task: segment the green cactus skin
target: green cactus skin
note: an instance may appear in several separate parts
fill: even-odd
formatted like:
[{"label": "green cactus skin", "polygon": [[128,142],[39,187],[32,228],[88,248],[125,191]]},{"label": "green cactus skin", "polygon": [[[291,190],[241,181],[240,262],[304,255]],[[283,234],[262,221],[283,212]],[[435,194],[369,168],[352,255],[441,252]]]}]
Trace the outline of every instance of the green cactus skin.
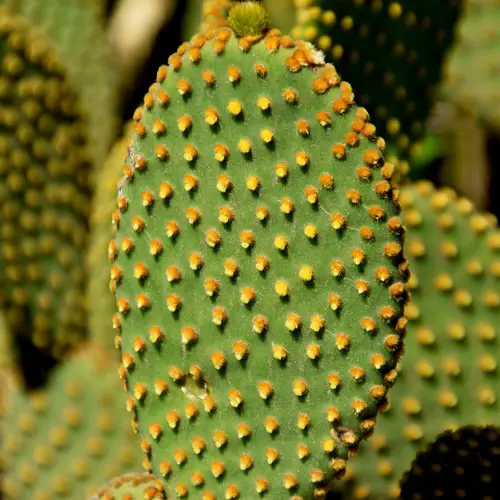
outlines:
[{"label": "green cactus skin", "polygon": [[95,493],[102,484],[125,470],[137,470],[142,466],[136,452],[136,438],[131,429],[127,413],[123,407],[122,392],[113,367],[105,363],[93,349],[80,353],[53,372],[48,388],[28,394],[11,383],[3,386],[5,401],[1,414],[0,426],[1,436],[0,461],[2,465],[1,490],[6,499],[30,499],[34,500],[67,499],[82,499]]},{"label": "green cactus skin", "polygon": [[117,98],[115,91],[118,76],[114,70],[110,51],[102,21],[97,14],[95,2],[87,0],[6,0],[7,4],[17,9],[19,13],[28,18],[35,27],[44,33],[58,51],[62,61],[67,69],[69,80],[78,93],[88,124],[89,140],[92,144],[90,155],[95,166],[101,166],[104,162],[118,130],[118,124],[116,112]]},{"label": "green cactus skin", "polygon": [[[133,132],[132,122],[125,127],[125,133],[123,138],[116,142],[103,166],[96,175],[96,188],[92,203],[88,257],[89,278],[87,291],[88,301],[94,303],[89,312],[89,330],[90,340],[102,349],[106,349],[112,355],[116,355],[111,317],[116,309],[114,294],[110,290],[110,274],[109,270],[108,245],[110,240],[113,236],[113,230],[110,224],[116,204],[116,194],[117,186],[122,174],[123,163],[127,155],[128,135]],[[94,300],[97,296],[100,300]]]},{"label": "green cactus skin", "polygon": [[458,29],[458,41],[449,58],[449,63],[446,69],[446,79],[442,92],[446,99],[476,114],[489,126],[500,131],[500,75],[499,71],[500,61],[500,34],[498,28],[500,21],[500,3],[496,0],[467,0],[465,12]]},{"label": "green cactus skin", "polygon": [[1,58],[0,97],[2,105],[0,115],[0,270],[0,306],[8,309],[6,316],[13,334],[29,335],[36,346],[50,349],[57,357],[70,345],[82,338],[86,329],[84,294],[85,267],[83,263],[83,250],[86,244],[90,191],[88,178],[90,166],[87,160],[84,132],[75,96],[67,81],[60,62],[46,40],[31,29],[27,21],[11,14],[9,10],[2,6],[0,29]]},{"label": "green cactus skin", "polygon": [[127,405],[132,412],[153,474],[166,478],[167,494],[209,498],[259,498],[267,493],[272,499],[322,497],[327,479],[343,472],[348,455],[373,428],[374,418],[395,375],[395,364],[401,351],[404,321],[406,263],[402,255],[402,230],[390,180],[394,167],[385,163],[366,110],[354,106],[351,85],[340,80],[333,66],[323,64],[316,50],[304,42],[296,42],[274,30],[261,37],[237,38],[229,28],[184,43],[160,71],[136,119],[135,131],[114,218],[118,237],[110,244],[110,254],[116,258],[111,270],[119,310],[113,321],[121,334],[122,372],[129,394]]},{"label": "green cactus skin", "polygon": [[444,433],[429,447],[418,455],[412,465],[412,469],[404,477],[401,488],[401,500],[411,500],[441,498],[474,498],[486,500],[491,500],[497,497],[500,490],[498,471],[500,467],[500,428],[491,426],[483,427],[468,426],[454,431],[448,431]]},{"label": "green cactus skin", "polygon": [[[425,122],[433,104],[432,91],[441,78],[444,58],[454,39],[454,28],[460,12],[460,0],[447,0],[439,2],[439,8],[432,2],[424,2],[417,0],[379,0],[375,1],[353,0],[345,1],[323,0],[296,0],[298,25],[292,32],[293,36],[313,42],[320,49],[325,51],[327,59],[335,64],[340,74],[349,81],[357,91],[358,103],[372,110],[372,119],[380,133],[387,136],[388,149],[395,148],[396,154],[401,160],[407,159],[412,145],[423,136]],[[374,93],[373,82],[383,82]]]},{"label": "green cactus skin", "polygon": [[143,473],[128,473],[113,479],[105,486],[100,489],[96,495],[88,500],[143,500],[166,499],[162,483],[149,474]]},{"label": "green cactus skin", "polygon": [[500,309],[499,281],[500,277],[500,234],[493,216],[480,215],[468,200],[459,198],[449,189],[436,190],[426,181],[401,190],[402,220],[407,228],[406,247],[411,273],[408,285],[411,297],[405,313],[408,320],[405,353],[401,361],[402,369],[395,387],[390,394],[390,409],[378,417],[375,432],[370,441],[349,464],[351,468],[344,478],[349,479],[350,491],[354,499],[378,499],[397,498],[399,493],[398,483],[417,453],[444,431],[468,425],[498,424],[499,414],[498,400],[500,381],[497,365],[500,358],[498,344]]}]

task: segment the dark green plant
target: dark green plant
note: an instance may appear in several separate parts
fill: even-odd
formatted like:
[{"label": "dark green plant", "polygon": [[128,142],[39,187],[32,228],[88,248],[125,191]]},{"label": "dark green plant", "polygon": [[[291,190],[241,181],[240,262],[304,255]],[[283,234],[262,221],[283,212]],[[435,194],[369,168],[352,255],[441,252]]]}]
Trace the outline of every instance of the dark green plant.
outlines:
[{"label": "dark green plant", "polygon": [[469,498],[493,499],[498,493],[500,486],[496,472],[500,466],[500,428],[491,426],[484,427],[471,426],[460,428],[455,431],[447,431],[438,437],[435,442],[424,451],[420,452],[412,464],[412,468],[403,478],[401,489],[401,500],[414,500],[428,498]]}]

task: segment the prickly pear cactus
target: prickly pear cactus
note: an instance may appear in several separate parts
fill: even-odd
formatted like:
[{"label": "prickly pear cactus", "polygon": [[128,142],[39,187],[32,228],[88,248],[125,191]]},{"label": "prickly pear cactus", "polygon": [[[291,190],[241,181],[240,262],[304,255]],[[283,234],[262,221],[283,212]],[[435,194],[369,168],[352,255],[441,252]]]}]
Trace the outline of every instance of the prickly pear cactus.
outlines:
[{"label": "prickly pear cactus", "polygon": [[493,216],[479,215],[469,201],[459,198],[449,189],[434,190],[429,182],[402,189],[401,199],[403,221],[408,230],[406,249],[410,263],[411,276],[409,283],[411,298],[406,310],[408,321],[405,354],[401,360],[402,369],[395,388],[390,393],[390,409],[379,416],[374,435],[369,442],[350,463],[349,476],[354,498],[384,499],[397,497],[399,493],[398,483],[418,452],[434,441],[443,431],[469,425],[497,424],[499,420],[498,402],[500,377],[498,371],[499,354],[498,343],[500,312],[500,234]]},{"label": "prickly pear cactus", "polygon": [[476,113],[486,124],[500,131],[500,33],[498,29],[500,22],[500,3],[496,0],[466,0],[466,7],[464,16],[460,23],[458,33],[458,41],[450,56],[446,74],[446,79],[442,93],[447,99]]},{"label": "prickly pear cactus", "polygon": [[327,479],[343,473],[349,454],[372,429],[376,415],[395,376],[394,368],[402,347],[406,263],[402,255],[402,228],[391,184],[392,166],[382,159],[383,140],[377,139],[366,110],[353,105],[354,93],[313,47],[272,30],[258,36],[247,36],[239,14],[246,15],[244,6],[230,14],[240,36],[229,28],[212,32],[209,39],[200,34],[170,57],[136,116],[135,134],[117,200],[117,236],[109,248],[114,260],[111,271],[117,298],[116,328],[121,332],[122,372],[129,394],[127,405],[133,414],[152,472],[165,479],[167,494],[211,498],[307,498],[324,495]]},{"label": "prickly pear cactus", "polygon": [[203,0],[202,11],[202,21],[200,29],[201,32],[205,32],[213,29],[217,29],[226,26],[229,10],[231,6],[231,0]]},{"label": "prickly pear cactus", "polygon": [[163,487],[160,481],[156,480],[152,475],[145,473],[128,473],[113,479],[105,486],[100,489],[97,494],[89,500],[143,500],[166,499]]},{"label": "prickly pear cactus", "polygon": [[118,475],[124,470],[140,469],[140,456],[137,457],[135,439],[123,403],[121,392],[114,368],[99,358],[98,352],[90,350],[76,356],[55,371],[47,389],[28,394],[7,379],[8,383],[2,387],[3,402],[0,423],[1,444],[0,449],[0,462],[3,468],[0,483],[0,490],[6,499],[80,499],[97,492],[102,483]]},{"label": "prickly pear cactus", "polygon": [[92,307],[89,312],[89,332],[92,341],[99,345],[100,349],[106,349],[116,355],[113,340],[115,333],[112,327],[111,318],[116,309],[114,296],[110,289],[110,276],[108,251],[108,244],[113,235],[113,230],[110,223],[116,203],[116,194],[118,182],[122,174],[123,163],[127,155],[127,147],[129,142],[128,133],[132,133],[132,124],[129,124],[126,128],[124,137],[115,144],[102,168],[97,172],[96,181],[96,188],[92,203],[90,222],[90,237],[88,253],[89,278],[87,291],[88,301],[92,303]]},{"label": "prickly pear cactus", "polygon": [[96,166],[102,166],[117,131],[115,83],[118,77],[113,70],[113,64],[102,21],[97,14],[95,0],[3,0],[9,5],[27,18],[38,30],[42,31],[56,48],[66,68],[69,80],[78,93],[82,109],[87,117],[89,140],[93,143],[89,153]]},{"label": "prickly pear cactus", "polygon": [[491,426],[482,427],[474,426],[467,426],[454,431],[448,431],[438,437],[434,443],[416,457],[409,472],[404,476],[401,489],[401,499],[406,500],[438,498],[469,498],[494,499],[500,490],[500,484],[497,472],[500,467],[500,428]]},{"label": "prickly pear cactus", "polygon": [[[460,12],[460,0],[443,0],[437,4],[415,0],[346,1],[324,0],[296,0],[298,25],[291,34],[312,42],[325,52],[327,60],[332,61],[342,76],[350,81],[357,92],[357,103],[373,111],[372,119],[377,128],[387,139],[389,147],[395,146],[397,154],[401,159],[406,158],[413,143],[421,137],[424,131],[424,124],[433,103],[433,88],[440,82],[444,58],[454,39],[454,28]],[[375,81],[380,83],[374,92]]]},{"label": "prickly pear cactus", "polygon": [[29,335],[38,347],[48,347],[56,357],[85,334],[85,307],[83,295],[85,272],[83,253],[86,242],[86,224],[90,196],[89,181],[89,165],[85,144],[86,138],[76,98],[67,80],[65,71],[55,53],[44,38],[33,31],[26,20],[11,14],[9,10],[2,6],[0,26],[1,65],[0,88],[0,210],[1,217],[0,238],[0,305],[8,309],[7,320],[13,334]]}]

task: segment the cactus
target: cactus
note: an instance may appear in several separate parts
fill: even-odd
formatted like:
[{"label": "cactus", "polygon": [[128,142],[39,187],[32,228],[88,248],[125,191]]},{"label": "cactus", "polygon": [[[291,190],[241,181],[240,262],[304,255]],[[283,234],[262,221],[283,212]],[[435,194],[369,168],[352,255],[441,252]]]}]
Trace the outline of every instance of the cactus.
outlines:
[{"label": "cactus", "polygon": [[422,182],[404,189],[401,194],[402,218],[408,230],[406,250],[410,265],[411,275],[408,286],[412,297],[405,311],[408,319],[405,354],[402,359],[402,369],[395,387],[390,394],[391,407],[379,416],[374,435],[351,463],[352,469],[346,477],[351,477],[354,498],[384,499],[397,497],[399,493],[398,483],[417,453],[444,431],[468,425],[498,424],[498,391],[500,379],[498,371],[498,328],[500,316],[499,280],[500,276],[500,234],[494,217],[480,215],[467,199],[459,199],[450,189],[434,190],[429,182]]},{"label": "cactus", "polygon": [[231,6],[231,0],[207,0],[202,2],[203,4],[203,10],[200,31],[204,32],[223,27],[227,25],[228,12]]},{"label": "cactus", "polygon": [[[387,135],[388,146],[393,146],[400,159],[407,159],[413,144],[423,136],[424,123],[432,107],[432,91],[441,78],[443,61],[454,37],[454,28],[460,12],[460,0],[442,0],[437,8],[434,3],[410,0],[352,1],[316,0],[296,0],[298,25],[291,34],[315,43],[336,66],[340,74],[351,82],[358,95],[358,103],[372,110],[374,123],[382,134]],[[375,82],[383,82],[374,89]]]},{"label": "cactus", "polygon": [[[90,231],[88,255],[89,278],[87,292],[88,300],[94,302],[93,306],[89,312],[89,331],[91,340],[102,349],[115,351],[113,339],[114,334],[111,318],[115,310],[115,300],[109,286],[110,279],[109,262],[107,251],[109,241],[113,236],[113,231],[110,223],[115,206],[117,185],[122,173],[123,162],[127,155],[128,133],[133,131],[130,123],[126,128],[124,137],[117,142],[112,149],[107,160],[96,176],[96,189],[94,195],[90,220]],[[110,355],[116,355],[115,352],[109,352]],[[97,296],[100,300],[94,300]]]},{"label": "cactus", "polygon": [[83,251],[86,241],[86,223],[90,193],[88,182],[89,165],[87,161],[84,132],[75,96],[67,81],[63,67],[46,40],[31,29],[27,21],[11,14],[4,6],[0,11],[0,44],[2,48],[0,85],[2,106],[0,116],[0,209],[1,219],[0,250],[0,305],[8,310],[6,314],[12,333],[30,335],[36,346],[49,348],[57,357],[70,345],[81,339],[85,332],[85,306],[83,296],[85,273],[83,262]]},{"label": "cactus", "polygon": [[500,466],[500,428],[491,426],[483,427],[470,426],[443,433],[429,448],[418,454],[412,465],[412,469],[404,476],[401,489],[401,500],[406,500],[434,498],[472,498],[491,499],[495,498],[500,490],[500,485],[497,473]]},{"label": "cactus", "polygon": [[135,452],[135,440],[123,404],[121,392],[114,367],[99,358],[98,353],[91,349],[75,356],[54,372],[47,389],[28,394],[7,378],[7,383],[2,387],[4,404],[1,415],[0,426],[1,436],[0,461],[3,470],[0,482],[0,490],[6,499],[28,499],[38,500],[55,497],[63,499],[81,499],[96,493],[101,484],[125,470],[140,468],[140,458]]},{"label": "cactus", "polygon": [[495,0],[466,0],[466,9],[458,31],[459,39],[455,47],[450,55],[444,87],[442,92],[446,99],[474,112],[488,125],[496,130],[500,130],[500,78],[498,69],[500,62],[500,37],[498,29],[500,22],[500,4]]},{"label": "cactus", "polygon": [[[273,499],[322,496],[327,479],[343,472],[348,456],[372,429],[375,416],[393,379],[403,340],[406,264],[401,251],[402,229],[390,181],[393,168],[382,159],[383,139],[377,139],[365,109],[354,106],[351,86],[339,78],[333,66],[324,64],[316,49],[271,30],[262,35],[247,36],[266,16],[255,4],[243,4],[231,12],[231,22],[240,36],[228,28],[196,36],[168,59],[136,117],[135,132],[119,193],[114,219],[118,236],[109,246],[114,260],[111,271],[119,309],[114,321],[122,354],[121,373],[130,394],[127,400],[153,473],[166,479],[167,493],[182,496],[199,491],[203,498],[256,498],[268,492]],[[251,8],[255,24],[246,27],[247,8]]]},{"label": "cactus", "polygon": [[96,12],[96,2],[87,0],[4,0],[28,19],[38,30],[42,31],[56,48],[67,70],[69,81],[77,91],[88,122],[88,135],[92,146],[90,154],[95,166],[100,166],[104,161],[117,131],[117,122],[115,114],[116,100],[114,89],[117,79],[112,69],[113,67],[102,23]]},{"label": "cactus", "polygon": [[163,489],[163,485],[150,474],[145,474],[129,473],[115,478],[99,490],[97,494],[89,500],[143,500],[166,499]]}]

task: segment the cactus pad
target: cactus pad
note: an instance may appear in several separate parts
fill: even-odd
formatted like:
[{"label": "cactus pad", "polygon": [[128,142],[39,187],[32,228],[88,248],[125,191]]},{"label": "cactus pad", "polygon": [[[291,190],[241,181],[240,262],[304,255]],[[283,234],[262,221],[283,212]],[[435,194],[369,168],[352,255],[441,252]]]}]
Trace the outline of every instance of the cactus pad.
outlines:
[{"label": "cactus pad", "polygon": [[454,431],[448,431],[439,436],[437,440],[425,450],[419,453],[412,465],[412,469],[405,475],[401,487],[401,500],[415,500],[439,498],[474,498],[486,500],[496,498],[500,490],[500,485],[498,474],[500,467],[500,428],[491,426],[483,427],[468,426]]},{"label": "cactus pad", "polygon": [[97,4],[96,0],[2,0],[27,18],[33,26],[47,37],[56,49],[66,69],[69,80],[78,95],[82,110],[87,118],[89,141],[93,144],[88,153],[95,166],[102,166],[117,131],[117,118],[116,114],[117,96],[115,91],[117,78],[117,74],[113,69],[110,51],[102,21],[96,10]]},{"label": "cactus pad", "polygon": [[49,346],[57,356],[69,345],[81,338],[85,331],[85,314],[83,294],[85,270],[82,251],[85,246],[90,194],[88,177],[90,168],[87,159],[83,126],[75,96],[70,87],[60,62],[46,40],[31,29],[26,21],[10,14],[4,6],[1,10],[0,35],[1,54],[0,99],[2,104],[0,116],[0,279],[2,286],[0,293],[0,305],[8,308],[7,320],[14,334],[20,332],[30,336],[38,347]]},{"label": "cactus pad", "polygon": [[[357,93],[357,102],[371,110],[373,122],[388,141],[388,146],[395,145],[399,158],[404,158],[410,150],[411,145],[423,135],[424,125],[432,105],[432,89],[441,79],[442,67],[445,56],[454,39],[454,28],[460,12],[460,0],[443,0],[438,4],[414,0],[346,1],[324,0],[296,0],[298,11],[298,24],[292,34],[312,42],[327,54],[327,59],[333,62],[342,76],[350,81]],[[382,82],[375,90],[373,82]]]},{"label": "cactus pad", "polygon": [[411,295],[406,311],[408,321],[405,354],[401,361],[402,369],[395,387],[389,396],[390,408],[379,416],[373,437],[351,462],[352,469],[346,477],[350,476],[355,498],[384,499],[398,497],[401,475],[409,468],[417,452],[432,442],[444,431],[470,425],[497,424],[499,417],[500,376],[498,371],[499,353],[498,341],[500,318],[500,234],[494,217],[478,214],[469,200],[459,199],[450,189],[434,190],[430,183],[423,182],[401,190],[402,219],[407,229],[406,247],[411,273],[408,285]]},{"label": "cactus pad", "polygon": [[263,36],[239,38],[228,28],[197,36],[169,58],[169,66],[162,66],[141,111],[137,113],[134,137],[117,200],[117,237],[108,248],[114,260],[111,271],[117,298],[116,328],[121,332],[122,372],[130,395],[126,403],[133,412],[153,473],[166,479],[167,493],[184,497],[190,493],[201,498],[257,498],[268,493],[272,499],[321,497],[327,479],[343,472],[348,454],[372,428],[377,411],[395,374],[394,368],[403,344],[406,263],[402,255],[402,229],[391,184],[392,166],[385,163],[366,109],[355,107],[353,91],[310,45],[270,31]]},{"label": "cactus pad", "polygon": [[[117,142],[111,150],[106,161],[96,176],[96,187],[92,203],[88,257],[89,278],[88,283],[88,300],[94,303],[89,312],[89,332],[91,341],[99,345],[101,349],[106,349],[114,351],[113,331],[111,317],[116,308],[113,294],[110,290],[109,283],[109,262],[107,254],[108,242],[113,236],[113,230],[110,223],[115,206],[115,202],[117,186],[121,176],[123,163],[127,155],[127,147],[129,140],[126,135],[132,132],[132,124],[127,124],[125,132],[125,136]],[[96,302],[92,299],[96,297],[100,297]]]},{"label": "cactus pad", "polygon": [[89,500],[153,500],[166,499],[161,482],[157,481],[152,475],[144,473],[142,474],[132,473],[128,473],[113,479],[105,486],[100,489],[97,494]]},{"label": "cactus pad", "polygon": [[500,131],[500,32],[498,28],[500,24],[500,3],[496,0],[467,0],[465,14],[461,22],[457,33],[459,37],[458,41],[450,56],[447,68],[447,77],[443,90],[443,94],[447,99],[475,113],[490,126]]},{"label": "cactus pad", "polygon": [[123,400],[115,369],[111,367],[95,366],[96,352],[88,351],[79,355],[54,371],[47,389],[27,394],[10,382],[2,387],[4,399],[0,423],[1,438],[0,461],[3,470],[0,482],[0,489],[6,499],[24,499],[43,500],[55,498],[62,499],[82,499],[96,492],[102,483],[118,475],[124,470],[140,469],[140,458],[136,452],[136,438],[131,430],[128,416],[123,407]]}]

